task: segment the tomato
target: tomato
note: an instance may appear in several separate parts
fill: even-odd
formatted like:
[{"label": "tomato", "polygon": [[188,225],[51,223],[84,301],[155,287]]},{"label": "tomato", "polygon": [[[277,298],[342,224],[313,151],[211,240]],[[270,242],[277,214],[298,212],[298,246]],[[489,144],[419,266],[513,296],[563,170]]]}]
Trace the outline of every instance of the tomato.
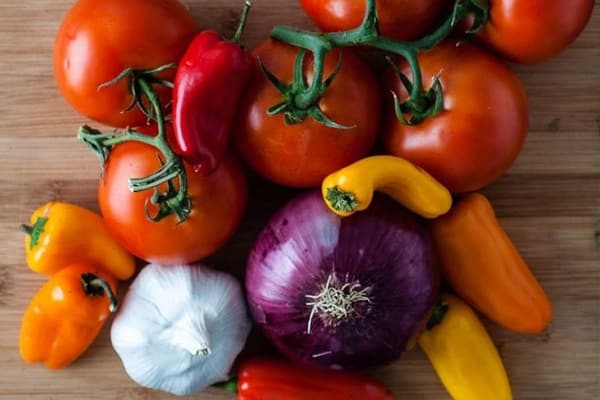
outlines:
[{"label": "tomato", "polygon": [[[127,68],[150,69],[178,61],[197,30],[195,21],[187,9],[177,0],[78,0],[65,17],[58,31],[54,49],[54,73],[58,88],[74,109],[86,116],[99,122],[115,127],[136,126],[143,124],[147,118],[136,108],[123,113],[133,100],[125,80],[98,90],[98,86],[113,79]],[[170,90],[163,86],[156,85],[163,106],[171,100]],[[175,71],[171,69],[160,74],[160,78],[173,80]]]},{"label": "tomato", "polygon": [[[267,79],[261,71],[256,69],[250,85],[242,100],[238,115],[238,125],[233,134],[234,143],[245,160],[262,176],[281,185],[296,187],[319,186],[322,179],[330,173],[365,156],[374,144],[380,124],[380,97],[377,81],[367,65],[350,50],[344,49],[342,53],[342,66],[337,76],[329,88],[319,100],[319,107],[332,121],[352,128],[348,129],[330,128],[308,117],[298,124],[288,125],[281,114],[271,117],[266,113],[269,108],[281,101],[282,95]],[[284,82],[291,83],[298,48],[269,39],[256,48],[253,52],[271,72]],[[338,61],[339,49],[329,53],[325,60],[325,77],[332,73]],[[305,68],[306,78],[309,84],[312,77],[312,68]],[[312,61],[307,53],[305,67],[312,66]]]},{"label": "tomato", "polygon": [[[433,30],[445,12],[449,12],[452,0],[377,0],[380,33],[385,36],[399,40],[410,40],[415,39]],[[327,32],[347,30],[358,27],[362,21],[365,13],[365,0],[300,0],[301,5],[308,15],[320,29]]]},{"label": "tomato", "polygon": [[[436,116],[428,118],[419,124],[411,126],[401,124],[394,115],[392,96],[388,95],[388,111],[384,131],[385,147],[389,153],[407,159],[423,168],[453,192],[465,192],[479,189],[497,179],[515,160],[523,145],[528,130],[528,108],[526,94],[517,76],[502,62],[490,54],[472,44],[448,41],[427,52],[421,53],[418,58],[423,74],[423,82],[431,82],[439,73],[444,97],[444,110]],[[393,90],[402,99],[406,99],[407,95],[396,73],[390,67],[385,74],[386,94]],[[410,77],[410,68],[400,63],[401,70]]]},{"label": "tomato", "polygon": [[[190,166],[186,165],[188,191],[192,204],[192,211],[184,222],[178,223],[175,216],[169,216],[157,222],[151,222],[146,218],[145,204],[152,191],[132,193],[128,188],[128,179],[134,177],[143,177],[149,175],[161,166],[156,148],[148,145],[133,141],[120,144],[111,150],[98,190],[100,209],[108,227],[115,236],[132,254],[146,261],[164,264],[189,263],[205,257],[217,250],[231,237],[240,222],[247,201],[247,185],[245,176],[238,162],[230,155],[224,158],[214,173],[205,177],[195,174]],[[167,187],[164,185],[158,189],[164,191]]]},{"label": "tomato", "polygon": [[479,39],[506,58],[519,63],[534,63],[542,61],[557,55],[574,41],[583,30],[591,15],[595,0],[490,0],[490,15],[489,20],[478,35]]}]

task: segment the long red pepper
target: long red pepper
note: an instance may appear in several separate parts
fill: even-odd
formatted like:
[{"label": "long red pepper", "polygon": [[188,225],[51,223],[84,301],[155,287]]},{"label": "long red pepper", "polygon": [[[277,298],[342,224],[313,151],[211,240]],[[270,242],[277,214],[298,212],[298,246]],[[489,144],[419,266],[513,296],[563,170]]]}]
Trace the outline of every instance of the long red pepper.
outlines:
[{"label": "long red pepper", "polygon": [[254,62],[252,56],[237,43],[242,35],[251,2],[246,1],[237,31],[230,42],[214,31],[203,31],[194,38],[180,61],[177,69],[173,92],[173,121],[176,152],[200,174],[206,175],[214,171],[226,151],[233,122],[241,94],[249,78]]},{"label": "long red pepper", "polygon": [[383,384],[368,376],[351,372],[324,370],[315,369],[270,359],[251,359],[241,364],[238,373],[238,400],[359,400],[393,400],[393,395]]}]

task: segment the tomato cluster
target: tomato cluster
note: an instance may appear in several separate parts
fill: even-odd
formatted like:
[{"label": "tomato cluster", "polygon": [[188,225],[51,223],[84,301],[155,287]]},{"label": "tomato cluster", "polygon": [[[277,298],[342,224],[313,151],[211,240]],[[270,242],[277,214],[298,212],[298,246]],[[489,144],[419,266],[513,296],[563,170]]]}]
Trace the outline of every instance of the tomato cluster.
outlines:
[{"label": "tomato cluster", "polygon": [[[252,51],[248,85],[240,80],[235,84],[238,92],[217,94],[218,85],[194,101],[211,107],[199,119],[187,117],[186,127],[219,126],[219,118],[227,118],[233,145],[249,167],[268,180],[288,187],[316,187],[330,173],[379,150],[410,160],[427,171],[454,193],[477,190],[498,178],[515,160],[525,140],[528,127],[528,110],[526,93],[512,70],[484,46],[512,61],[526,63],[539,62],[559,53],[580,34],[591,14],[594,0],[575,0],[566,5],[560,0],[490,0],[487,21],[474,37],[477,44],[450,39],[417,56],[424,90],[436,94],[441,109],[418,123],[408,124],[398,112],[398,104],[411,98],[410,84],[415,66],[401,59],[377,72],[352,48],[334,49],[324,57],[319,71],[315,55],[279,41],[267,39]],[[162,67],[178,63],[199,31],[188,9],[177,0],[78,0],[65,18],[58,32],[54,55],[55,78],[62,94],[77,111],[96,121],[116,128],[135,127],[151,136],[158,130],[146,124],[158,116],[149,111],[152,101],[139,96],[135,78],[143,75],[157,94],[161,108],[167,113],[173,97],[169,81],[197,82],[175,78],[176,69]],[[237,228],[246,204],[246,176],[231,147],[211,163],[211,170],[200,173],[182,160],[191,207],[183,220],[171,217],[153,221],[148,216],[150,199],[173,188],[167,178],[151,190],[134,193],[128,188],[128,180],[150,175],[165,163],[156,147],[139,141],[115,144],[108,150],[98,192],[101,211],[113,233],[133,254],[145,260],[166,263],[189,262],[203,258],[220,248]],[[377,1],[380,33],[391,40],[414,40],[425,35],[451,13],[452,1]],[[350,30],[359,26],[366,12],[362,0],[299,1],[308,15],[324,31]],[[168,135],[174,152],[185,152],[175,138],[187,136],[174,121],[177,135]],[[221,40],[215,33],[203,46],[207,49]],[[308,88],[319,95],[309,101],[304,98]],[[219,112],[219,103],[237,109]],[[240,101],[221,101],[227,96],[238,96]],[[188,70],[198,60],[184,60]],[[115,80],[125,70],[131,74]]]},{"label": "tomato cluster", "polygon": [[[172,63],[177,63],[198,31],[195,21],[187,8],[177,0],[78,0],[66,16],[58,32],[54,53],[55,78],[61,92],[77,111],[101,123],[116,127],[138,127],[143,134],[156,135],[156,124],[146,126],[147,117],[139,108],[126,109],[136,100],[125,81],[103,86],[129,67],[139,71],[148,71]],[[100,179],[98,193],[100,209],[108,227],[118,240],[133,254],[147,261],[168,264],[192,262],[205,257],[220,248],[236,229],[245,209],[247,184],[244,172],[239,162],[230,153],[211,176],[202,176],[193,172],[191,167],[186,164],[188,193],[193,208],[185,221],[179,224],[174,216],[153,223],[147,216],[148,203],[153,191],[131,192],[128,187],[128,179],[146,176],[161,167],[161,156],[157,149],[144,143],[127,142],[115,146],[111,149]],[[166,85],[153,85],[164,109],[171,101],[171,90]],[[166,69],[154,78],[173,81],[175,73],[174,69]],[[167,183],[163,183],[155,188],[160,194],[167,189]],[[169,128],[169,140],[173,136]]]}]

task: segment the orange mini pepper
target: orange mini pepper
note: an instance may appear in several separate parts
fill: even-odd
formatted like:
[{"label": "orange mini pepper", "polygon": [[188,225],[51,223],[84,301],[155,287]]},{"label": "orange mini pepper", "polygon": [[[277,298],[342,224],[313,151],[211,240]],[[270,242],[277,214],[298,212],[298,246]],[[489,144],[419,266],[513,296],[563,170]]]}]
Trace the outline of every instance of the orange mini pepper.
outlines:
[{"label": "orange mini pepper", "polygon": [[58,271],[38,292],[33,298],[24,315],[21,328],[19,342],[20,354],[24,361],[31,363],[44,363],[48,369],[60,369],[70,364],[88,348],[99,332],[111,312],[116,310],[118,303],[114,294],[116,290],[116,279],[95,267],[85,264],[74,264]]},{"label": "orange mini pepper", "polygon": [[444,277],[447,281],[462,298],[490,319],[506,329],[517,332],[538,334],[546,328],[552,317],[552,307],[546,294],[505,231],[501,227],[487,198],[480,194],[473,193],[466,196],[456,204],[450,212],[432,223],[432,230]]},{"label": "orange mini pepper", "polygon": [[135,259],[114,238],[110,233],[101,216],[87,209],[72,204],[61,202],[49,202],[35,211],[30,218],[32,226],[21,225],[21,230],[27,233],[25,244],[28,265],[34,271],[50,275],[54,273],[59,269],[74,263],[80,262],[96,266],[122,280],[130,278],[135,270]]}]

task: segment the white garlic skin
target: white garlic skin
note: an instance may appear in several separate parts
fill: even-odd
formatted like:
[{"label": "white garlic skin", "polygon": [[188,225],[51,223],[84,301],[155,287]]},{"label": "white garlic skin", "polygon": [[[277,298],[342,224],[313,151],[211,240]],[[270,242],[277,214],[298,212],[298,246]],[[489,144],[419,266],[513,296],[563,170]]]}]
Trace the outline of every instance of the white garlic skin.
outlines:
[{"label": "white garlic skin", "polygon": [[111,342],[121,360],[128,375],[139,385],[179,395],[188,395],[201,390],[217,382],[226,380],[235,359],[244,346],[252,325],[249,317],[240,283],[231,275],[199,265],[186,265],[164,266],[150,264],[143,268],[130,287],[111,327]]}]

